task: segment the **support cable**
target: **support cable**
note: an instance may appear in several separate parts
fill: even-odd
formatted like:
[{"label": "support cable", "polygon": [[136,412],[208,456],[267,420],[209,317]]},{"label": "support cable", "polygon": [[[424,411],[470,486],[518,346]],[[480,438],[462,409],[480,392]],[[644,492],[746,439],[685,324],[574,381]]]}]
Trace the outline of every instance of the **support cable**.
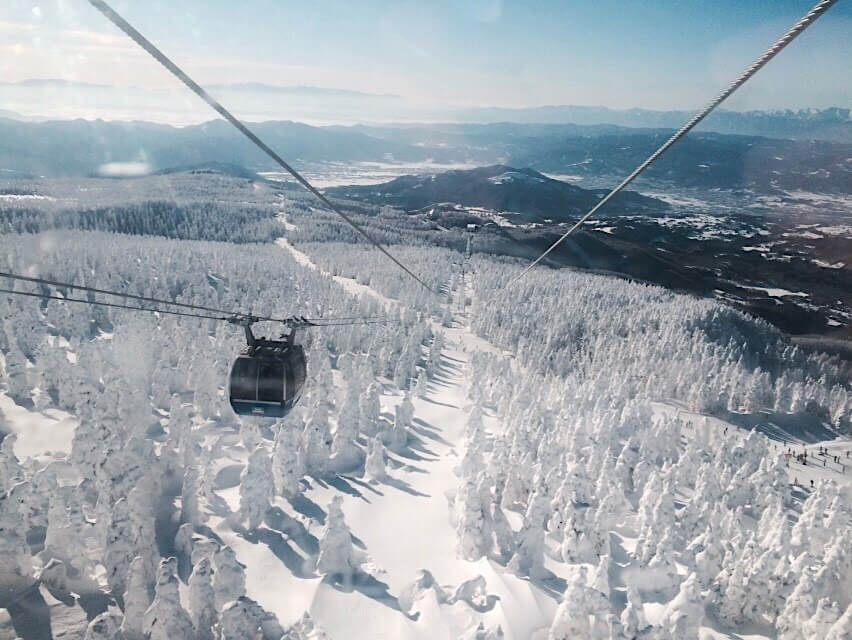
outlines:
[{"label": "support cable", "polygon": [[328,199],[236,117],[193,80],[161,51],[116,12],[103,0],[89,0],[90,4],[134,41],[199,97],[203,100],[275,162],[292,176],[307,190],[329,209],[340,217],[371,244],[419,284],[430,292],[436,294],[427,284],[387,250],[350,217]]},{"label": "support cable", "polygon": [[747,81],[834,4],[838,0],[821,0],[748,67],[730,84],[685,124],[660,147],[619,184],[582,217],[545,251],[514,278],[510,279],[506,286],[510,286],[519,280],[546,257],[560,244],[637,177],[666,151],[683,137],[726,99]]}]

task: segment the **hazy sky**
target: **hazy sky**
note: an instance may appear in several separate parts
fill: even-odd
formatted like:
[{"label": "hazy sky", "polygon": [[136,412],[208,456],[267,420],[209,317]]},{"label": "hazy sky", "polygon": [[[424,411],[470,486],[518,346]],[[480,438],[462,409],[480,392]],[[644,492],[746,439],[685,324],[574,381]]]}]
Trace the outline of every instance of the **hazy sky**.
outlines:
[{"label": "hazy sky", "polygon": [[[257,82],[284,85],[308,85],[397,94],[412,103],[507,106],[576,104],[694,110],[720,89],[814,3],[810,0],[544,0],[520,2],[493,0],[313,0],[307,3],[284,0],[113,0],[116,9],[202,83]],[[62,78],[89,82],[164,88],[175,86],[169,75],[83,0],[0,1],[0,82],[32,78]],[[725,106],[738,109],[852,106],[852,0],[842,0]]]}]

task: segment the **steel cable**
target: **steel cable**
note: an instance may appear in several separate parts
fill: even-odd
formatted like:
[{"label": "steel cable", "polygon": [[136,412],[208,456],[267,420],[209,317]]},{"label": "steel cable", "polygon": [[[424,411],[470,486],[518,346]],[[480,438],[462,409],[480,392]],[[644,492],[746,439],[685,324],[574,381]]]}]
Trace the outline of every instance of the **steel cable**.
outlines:
[{"label": "steel cable", "polygon": [[748,67],[730,84],[685,124],[660,147],[571,227],[543,253],[507,283],[506,288],[519,280],[538,264],[569,236],[629,184],[666,151],[698,124],[711,112],[748,80],[834,4],[838,0],[821,0],[803,17],[797,22],[768,49]]},{"label": "steel cable", "polygon": [[322,202],[327,208],[339,216],[384,255],[427,290],[435,294],[429,286],[389,252],[350,217],[328,199],[246,126],[193,80],[188,75],[106,3],[102,0],[89,0],[90,4],[96,8],[108,19],[141,47],[199,97],[204,101],[300,183],[306,189]]},{"label": "steel cable", "polygon": [[[52,286],[62,288],[82,291],[148,302],[160,305],[166,305],[214,313],[223,314],[230,317],[251,315],[254,320],[284,323],[290,322],[293,318],[280,318],[264,316],[258,316],[212,307],[178,302],[123,292],[109,290],[40,278],[5,272],[0,272],[0,277],[8,279]],[[385,316],[341,316],[310,318],[299,316],[299,319],[309,322],[320,321],[343,321],[366,320],[372,321],[385,319]],[[123,306],[123,308],[144,308]],[[3,289],[3,292],[15,291]]]}]

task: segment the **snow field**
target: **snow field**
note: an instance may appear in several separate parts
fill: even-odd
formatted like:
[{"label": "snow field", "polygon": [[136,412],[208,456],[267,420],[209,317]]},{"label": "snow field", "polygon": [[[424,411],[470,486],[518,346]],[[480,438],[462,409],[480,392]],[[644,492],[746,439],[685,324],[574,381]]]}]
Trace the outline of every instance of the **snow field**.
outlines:
[{"label": "snow field", "polygon": [[[850,403],[837,361],[791,349],[769,327],[712,304],[599,277],[539,273],[509,300],[493,300],[513,268],[478,257],[461,282],[443,249],[405,248],[406,258],[435,266],[428,276],[445,297],[429,304],[363,256],[363,248],[337,244],[319,250],[318,265],[336,251],[354,279],[332,276],[290,245],[257,249],[248,265],[229,248],[209,243],[113,240],[122,259],[89,255],[87,234],[69,234],[61,256],[42,256],[45,269],[82,264],[100,286],[120,286],[137,276],[120,268],[129,258],[150,275],[170,260],[179,279],[156,284],[184,300],[228,305],[234,288],[268,303],[261,313],[393,314],[399,326],[336,329],[309,337],[310,381],[298,411],[276,425],[233,419],[224,405],[220,385],[238,337],[226,330],[177,321],[65,314],[65,305],[3,307],[3,312],[31,320],[3,330],[9,430],[22,434],[0,455],[3,489],[21,502],[0,501],[0,518],[6,527],[0,574],[36,586],[49,606],[38,620],[71,637],[120,626],[125,636],[237,638],[376,638],[675,638],[746,637],[792,640],[845,637],[850,617],[849,494],[841,476],[808,465],[799,484],[815,480],[814,490],[789,486],[793,470],[761,433],[737,429],[739,423],[808,441],[848,426]],[[22,457],[51,442],[55,419],[73,421],[66,474],[55,469],[62,456]],[[448,311],[459,288],[475,301],[470,315]],[[69,343],[63,350],[30,327],[47,327]],[[110,610],[80,617],[85,598],[93,598]],[[13,606],[0,628],[4,634],[22,621]],[[112,594],[124,594],[124,611],[110,604]],[[13,245],[12,260],[26,260]]]}]

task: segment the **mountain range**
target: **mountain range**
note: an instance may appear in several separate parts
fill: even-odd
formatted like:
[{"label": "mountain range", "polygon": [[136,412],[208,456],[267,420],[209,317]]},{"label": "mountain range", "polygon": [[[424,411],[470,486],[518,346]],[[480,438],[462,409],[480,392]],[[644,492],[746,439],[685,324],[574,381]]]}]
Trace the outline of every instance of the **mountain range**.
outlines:
[{"label": "mountain range", "polygon": [[[358,122],[454,122],[470,124],[486,123],[608,125],[633,128],[678,129],[694,114],[687,110],[614,109],[603,106],[571,105],[556,105],[510,108],[418,104],[398,95],[374,93],[337,87],[291,86],[257,82],[211,84],[207,89],[225,95],[230,106],[236,105],[238,112],[255,114],[252,119],[292,119],[313,121]],[[4,104],[17,104],[31,116],[58,115],[61,111],[50,109],[43,92],[48,92],[53,102],[59,101],[67,111],[63,115],[97,113],[107,117],[128,117],[110,114],[110,105],[132,102],[136,108],[121,113],[134,113],[133,118],[155,118],[159,121],[176,122],[175,117],[163,119],[169,110],[170,99],[161,90],[82,82],[58,78],[33,78],[12,82],[1,82]],[[852,111],[844,106],[819,109],[729,111],[721,109],[712,113],[698,125],[697,131],[803,140],[821,140],[852,143]],[[200,112],[180,124],[197,123]],[[72,109],[78,103],[86,105],[85,109]]]},{"label": "mountain range", "polygon": [[[519,124],[316,127],[289,121],[252,122],[251,129],[289,160],[298,164],[375,162],[521,166],[583,182],[584,187],[601,185],[628,174],[672,133],[665,129],[634,129],[604,125],[545,125]],[[145,162],[154,170],[216,162],[240,165],[254,171],[276,170],[274,163],[222,120],[182,127],[142,122],[74,120],[26,122],[0,117],[0,169],[11,175],[75,176],[95,174],[101,164],[115,162]],[[640,184],[658,183],[697,188],[730,190],[745,189],[768,193],[795,190],[841,194],[852,194],[852,144],[793,140],[699,132],[690,134],[648,170]]]},{"label": "mountain range", "polygon": [[[852,119],[848,108],[831,107],[826,109],[729,111],[721,109],[713,112],[697,127],[697,131],[709,131],[718,133],[796,139],[815,139],[852,142]],[[527,108],[507,108],[487,107],[454,111],[452,119],[459,122],[507,122],[537,124],[556,124],[571,123],[583,125],[606,124],[635,128],[656,128],[677,129],[693,116],[693,112],[679,110],[663,111],[635,108],[618,110],[600,106],[555,105]]]}]

